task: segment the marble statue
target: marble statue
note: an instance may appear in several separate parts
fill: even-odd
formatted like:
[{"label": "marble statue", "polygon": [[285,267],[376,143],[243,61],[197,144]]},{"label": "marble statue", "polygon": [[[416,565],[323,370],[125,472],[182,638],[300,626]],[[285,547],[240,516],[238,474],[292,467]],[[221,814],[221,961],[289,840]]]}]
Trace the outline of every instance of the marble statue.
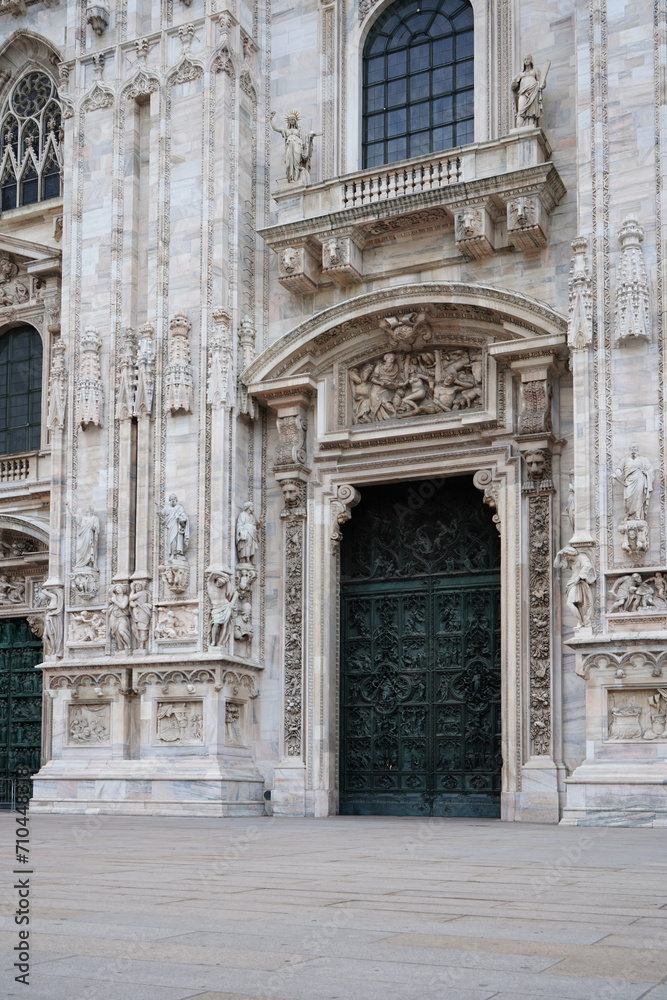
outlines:
[{"label": "marble statue", "polygon": [[592,588],[597,579],[595,569],[587,552],[576,549],[572,546],[566,546],[557,554],[554,564],[556,569],[570,568],[570,577],[566,583],[567,602],[573,609],[577,618],[577,628],[589,626],[591,622],[593,609]]},{"label": "marble statue", "polygon": [[108,627],[110,635],[115,639],[118,650],[126,650],[131,648],[131,640],[132,636],[128,589],[126,585],[118,583],[112,586],[109,593]]},{"label": "marble statue", "polygon": [[49,599],[45,614],[43,639],[45,656],[61,656],[63,643],[63,617],[64,599],[63,590],[59,587],[44,585],[43,590]]},{"label": "marble statue", "polygon": [[574,479],[574,471],[572,470],[569,474],[568,492],[567,501],[567,512],[572,531],[575,532],[575,515],[576,505]]},{"label": "marble statue", "polygon": [[310,171],[313,152],[313,142],[316,132],[307,132],[299,126],[299,111],[293,110],[286,115],[284,127],[276,126],[275,121],[276,111],[271,112],[270,121],[272,129],[282,135],[285,142],[285,151],[284,158],[287,182],[291,184],[299,183],[306,184],[310,183]]},{"label": "marble statue", "polygon": [[147,648],[152,609],[152,605],[145,581],[137,580],[132,582],[129,598],[129,606],[132,622],[132,632],[139,649]]},{"label": "marble statue", "polygon": [[169,558],[184,557],[189,544],[189,520],[184,508],[175,493],[171,493],[164,507],[158,511],[163,524],[165,540],[165,552]]},{"label": "marble statue", "polygon": [[88,567],[97,571],[98,546],[100,523],[93,506],[89,506],[81,513],[73,511],[67,503],[67,508],[75,523],[76,529],[75,560],[75,568]]},{"label": "marble statue", "polygon": [[211,604],[211,615],[209,639],[209,645],[215,647],[224,647],[228,643],[232,633],[234,610],[238,600],[238,593],[231,581],[231,574],[218,566],[210,566],[206,572],[208,594]]},{"label": "marble statue", "polygon": [[516,115],[515,124],[517,128],[528,127],[537,127],[542,113],[542,94],[546,86],[546,81],[550,66],[549,60],[545,65],[544,69],[540,72],[534,65],[532,55],[526,55],[523,61],[523,69],[514,79],[511,86],[515,97],[516,107]]},{"label": "marble statue", "polygon": [[623,460],[619,468],[614,471],[613,476],[623,487],[623,500],[626,519],[646,521],[650,496],[653,489],[654,471],[652,464],[648,459],[639,455],[637,445],[633,443],[630,447],[630,453]]},{"label": "marble statue", "polygon": [[244,504],[243,510],[238,516],[236,524],[236,544],[238,559],[243,562],[252,562],[259,547],[259,529],[263,521],[257,521],[254,515],[254,505],[249,501]]}]

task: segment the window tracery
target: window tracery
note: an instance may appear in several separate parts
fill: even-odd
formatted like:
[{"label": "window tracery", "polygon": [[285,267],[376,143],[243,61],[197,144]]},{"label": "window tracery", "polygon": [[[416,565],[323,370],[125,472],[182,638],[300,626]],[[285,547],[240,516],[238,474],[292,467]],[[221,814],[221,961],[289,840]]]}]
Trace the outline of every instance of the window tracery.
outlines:
[{"label": "window tracery", "polygon": [[3,109],[0,136],[2,144],[2,162],[0,166],[0,204],[2,212],[61,196],[61,108],[57,98],[56,86],[51,77],[41,70],[33,70],[20,77],[14,85]]},{"label": "window tracery", "polygon": [[364,47],[363,70],[363,167],[370,167],[436,152],[473,142],[473,104],[474,74],[473,49],[473,9],[467,0],[400,0],[384,10],[373,24]]},{"label": "window tracery", "polygon": [[15,454],[39,449],[41,438],[42,360],[42,343],[39,333],[32,327],[25,326],[12,329],[0,336],[0,454]]}]

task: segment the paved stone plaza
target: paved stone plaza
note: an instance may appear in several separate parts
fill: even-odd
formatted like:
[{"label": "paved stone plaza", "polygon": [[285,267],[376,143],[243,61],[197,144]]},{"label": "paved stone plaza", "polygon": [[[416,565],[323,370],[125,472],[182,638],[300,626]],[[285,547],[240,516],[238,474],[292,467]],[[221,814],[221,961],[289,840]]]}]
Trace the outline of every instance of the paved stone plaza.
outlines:
[{"label": "paved stone plaza", "polygon": [[653,829],[565,828],[480,820],[432,820],[365,818],[223,820],[84,816],[35,816],[31,818],[32,907],[31,937],[32,967],[29,989],[13,981],[11,950],[17,940],[10,869],[15,815],[0,815],[3,845],[3,997],[55,1000],[377,1000],[667,1000],[667,832]]}]

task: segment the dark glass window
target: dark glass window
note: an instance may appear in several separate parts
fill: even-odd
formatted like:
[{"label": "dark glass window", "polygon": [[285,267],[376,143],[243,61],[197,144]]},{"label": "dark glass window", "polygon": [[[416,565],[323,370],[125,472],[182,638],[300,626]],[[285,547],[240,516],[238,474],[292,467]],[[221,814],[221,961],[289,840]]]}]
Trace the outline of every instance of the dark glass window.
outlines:
[{"label": "dark glass window", "polygon": [[373,25],[364,46],[363,75],[363,167],[372,167],[473,142],[473,10],[468,0],[400,0],[384,10]]},{"label": "dark glass window", "polygon": [[0,122],[0,204],[3,211],[60,196],[61,148],[61,111],[55,84],[49,75],[41,71],[32,71],[19,78],[12,88],[6,101]]},{"label": "dark glass window", "polygon": [[22,327],[11,330],[0,336],[0,454],[10,454],[38,450],[41,442],[42,343],[38,332],[31,327]]}]

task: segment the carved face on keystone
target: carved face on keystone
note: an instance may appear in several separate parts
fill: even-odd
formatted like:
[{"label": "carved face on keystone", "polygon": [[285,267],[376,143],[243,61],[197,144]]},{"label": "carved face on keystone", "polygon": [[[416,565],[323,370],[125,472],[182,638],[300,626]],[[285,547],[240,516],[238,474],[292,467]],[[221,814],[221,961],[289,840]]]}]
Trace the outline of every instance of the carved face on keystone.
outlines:
[{"label": "carved face on keystone", "polygon": [[525,457],[526,464],[532,479],[541,479],[544,474],[546,461],[544,452],[541,450],[526,452]]}]

